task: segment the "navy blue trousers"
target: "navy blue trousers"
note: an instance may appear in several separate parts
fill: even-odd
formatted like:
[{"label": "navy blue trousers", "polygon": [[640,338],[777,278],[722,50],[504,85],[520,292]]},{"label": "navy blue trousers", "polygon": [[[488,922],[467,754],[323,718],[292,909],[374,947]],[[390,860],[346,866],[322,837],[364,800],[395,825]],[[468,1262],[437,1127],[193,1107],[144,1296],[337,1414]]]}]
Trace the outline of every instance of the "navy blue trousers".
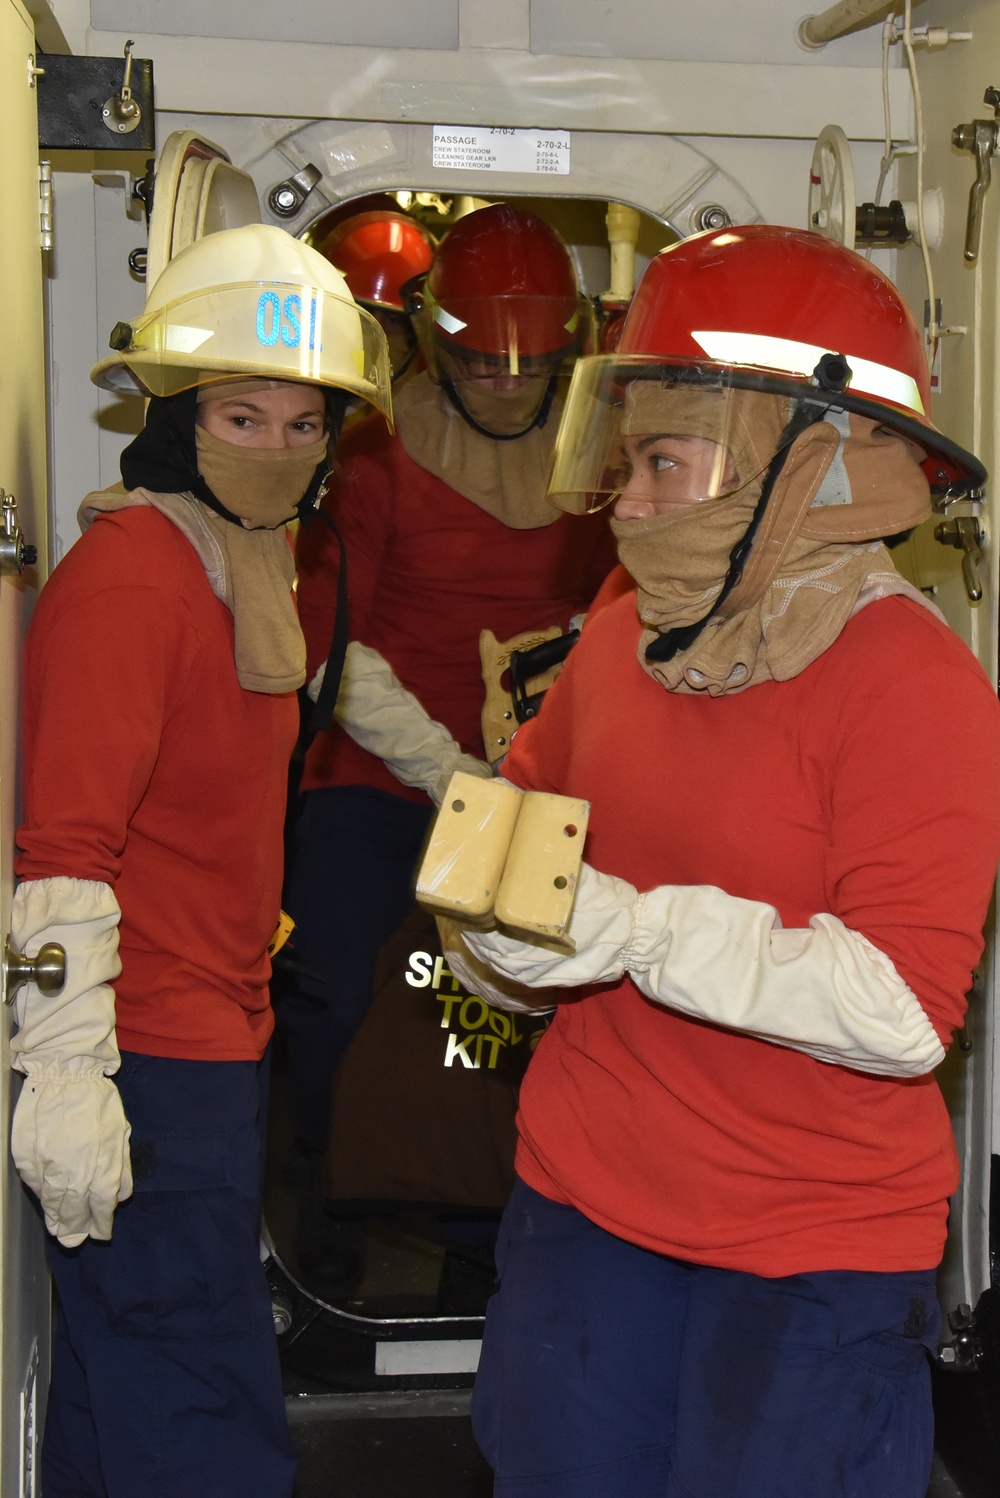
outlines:
[{"label": "navy blue trousers", "polygon": [[415,870],[434,809],[372,788],[347,786],[316,789],[305,793],[295,838],[295,849],[284,904],[295,921],[294,952],[299,969],[294,992],[282,998],[277,1017],[287,1039],[293,1115],[297,1137],[313,1151],[325,1151],[329,1136],[330,1090],[333,1074],[371,1005],[375,965],[380,949],[412,907]]},{"label": "navy blue trousers", "polygon": [[820,1272],[772,1280],[675,1261],[613,1237],[572,1208],[549,1201],[519,1180],[501,1224],[497,1252],[500,1286],[489,1307],[472,1411],[476,1437],[496,1475],[495,1494],[543,1498],[925,1498],[933,1441],[928,1352],[936,1346],[938,1318],[933,1272],[896,1273]]},{"label": "navy blue trousers", "polygon": [[116,1081],[130,1124],[135,1194],[117,1208],[111,1241],[65,1249],[50,1237],[47,1251],[59,1298],[42,1461],[42,1488],[47,1498],[289,1498],[295,1465],[285,1414],[270,1298],[259,1255],[262,1136],[266,1115],[266,1067],[250,1062],[200,1062],[124,1054]]}]

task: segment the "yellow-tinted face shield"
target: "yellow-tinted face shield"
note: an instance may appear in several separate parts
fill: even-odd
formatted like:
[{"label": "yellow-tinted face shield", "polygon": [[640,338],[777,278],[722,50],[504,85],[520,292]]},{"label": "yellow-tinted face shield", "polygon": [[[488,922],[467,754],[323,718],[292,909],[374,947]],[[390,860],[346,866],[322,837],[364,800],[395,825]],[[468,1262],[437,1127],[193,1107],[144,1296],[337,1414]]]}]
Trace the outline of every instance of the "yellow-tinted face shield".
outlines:
[{"label": "yellow-tinted face shield", "polygon": [[632,488],[641,488],[643,496],[669,507],[729,496],[761,476],[775,456],[791,403],[785,396],[733,387],[723,372],[702,367],[664,369],[662,358],[611,354],[582,359],[575,368],[559,430],[547,496],[555,507],[582,515],[602,508]]}]

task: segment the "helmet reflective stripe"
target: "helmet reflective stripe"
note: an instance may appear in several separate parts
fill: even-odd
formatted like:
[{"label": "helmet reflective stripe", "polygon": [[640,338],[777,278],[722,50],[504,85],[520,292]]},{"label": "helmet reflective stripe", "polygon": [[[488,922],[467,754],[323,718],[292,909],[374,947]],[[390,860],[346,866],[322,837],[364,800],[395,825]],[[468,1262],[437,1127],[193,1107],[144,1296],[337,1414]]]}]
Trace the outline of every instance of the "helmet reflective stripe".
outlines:
[{"label": "helmet reflective stripe", "polygon": [[[692,331],[691,337],[713,361],[736,367],[758,367],[810,378],[821,358],[827,353],[841,351],[778,337],[738,332],[710,331]],[[926,415],[917,384],[912,377],[896,369],[847,353],[842,353],[853,373],[848,387],[855,393],[874,396],[910,410],[921,416]]]},{"label": "helmet reflective stripe", "polygon": [[432,308],[434,320],[449,334],[454,335],[466,328],[468,324],[464,321],[454,316],[439,304],[427,299]]}]

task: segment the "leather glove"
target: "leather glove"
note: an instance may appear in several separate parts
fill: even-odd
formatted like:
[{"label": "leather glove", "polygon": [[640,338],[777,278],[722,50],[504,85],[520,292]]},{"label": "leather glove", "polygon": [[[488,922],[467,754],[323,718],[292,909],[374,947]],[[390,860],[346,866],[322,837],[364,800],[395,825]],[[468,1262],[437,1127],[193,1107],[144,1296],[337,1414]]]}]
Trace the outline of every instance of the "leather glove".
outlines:
[{"label": "leather glove", "polygon": [[734,897],[711,886],[661,886],[641,896],[628,882],[582,866],[569,933],[576,950],[569,956],[495,931],[462,933],[471,952],[507,978],[532,986],[567,986],[620,980],[625,972],[645,996],[688,1015],[808,1054],[815,1059],[878,1075],[906,1077],[930,1072],[943,1058],[944,1049],[920,1002],[884,954],[829,913],[814,915],[807,929],[784,930],[773,906]]},{"label": "leather glove", "polygon": [[110,1077],[121,1065],[115,1035],[115,1001],[110,982],[121,973],[118,951],[119,906],[111,889],[104,883],[57,877],[22,883],[15,892],[12,910],[12,939],[26,955],[35,956],[44,941],[56,941],[66,950],[66,981],[61,994],[46,998],[32,982],[23,986],[16,995],[15,1014],[19,1029],[11,1042],[11,1065],[26,1076],[13,1116],[11,1151],[20,1176],[40,1200],[48,1230],[66,1247],[76,1247],[88,1237],[110,1240],[115,1206],[133,1192],[128,1142],[131,1134],[118,1091]]},{"label": "leather glove", "polygon": [[[438,806],[456,769],[488,779],[492,772],[485,762],[463,752],[446,727],[430,717],[415,696],[403,686],[383,657],[373,649],[353,640],[348,646],[334,717],[358,745],[381,759],[402,784],[424,790]],[[324,664],[309,685],[308,694],[313,701],[317,700],[325,672]]]}]

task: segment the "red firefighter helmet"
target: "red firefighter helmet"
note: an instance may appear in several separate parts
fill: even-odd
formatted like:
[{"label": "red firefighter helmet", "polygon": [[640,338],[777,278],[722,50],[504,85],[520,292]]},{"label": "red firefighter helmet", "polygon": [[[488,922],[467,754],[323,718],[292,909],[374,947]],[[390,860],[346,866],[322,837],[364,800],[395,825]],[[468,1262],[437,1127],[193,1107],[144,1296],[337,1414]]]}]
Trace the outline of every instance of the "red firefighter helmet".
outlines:
[{"label": "red firefighter helmet", "polygon": [[432,262],[432,249],[425,232],[415,220],[402,213],[374,211],[356,215],[337,224],[318,246],[319,250],[344,276],[355,300],[367,305],[401,313],[406,311],[401,289],[404,283],[427,272]]},{"label": "red firefighter helmet", "polygon": [[501,359],[516,375],[522,360],[543,359],[549,363],[578,348],[586,316],[569,252],[557,232],[537,215],[504,203],[477,210],[457,221],[439,247],[418,298],[422,330],[428,341],[457,353],[481,353]]},{"label": "red firefighter helmet", "polygon": [[[791,401],[787,443],[806,419],[817,420],[824,410],[856,413],[911,440],[924,454],[921,465],[932,492],[948,500],[978,494],[987,476],[979,460],[936,430],[929,418],[930,390],[922,336],[894,284],[860,255],[813,232],[759,224],[700,234],[664,250],[650,263],[633,298],[614,353],[585,357],[577,362],[560,427],[548,496],[559,508],[580,511],[598,508],[612,500],[619,487],[624,433],[641,419],[681,421],[676,430],[699,434],[732,451],[754,402],[783,397]],[[880,535],[892,535],[915,524],[912,507],[885,494],[878,504]],[[669,404],[658,408],[657,385]]]},{"label": "red firefighter helmet", "polygon": [[[930,390],[923,337],[893,282],[860,255],[814,232],[758,223],[695,236],[665,250],[651,262],[635,294],[617,348],[617,356],[647,355],[726,368],[736,386],[804,395],[873,418],[919,444],[928,455],[922,465],[933,491],[953,498],[979,490],[987,475],[978,460],[935,429],[929,418]],[[817,391],[813,374],[826,354],[840,355],[851,369],[847,388],[832,395]]]}]

